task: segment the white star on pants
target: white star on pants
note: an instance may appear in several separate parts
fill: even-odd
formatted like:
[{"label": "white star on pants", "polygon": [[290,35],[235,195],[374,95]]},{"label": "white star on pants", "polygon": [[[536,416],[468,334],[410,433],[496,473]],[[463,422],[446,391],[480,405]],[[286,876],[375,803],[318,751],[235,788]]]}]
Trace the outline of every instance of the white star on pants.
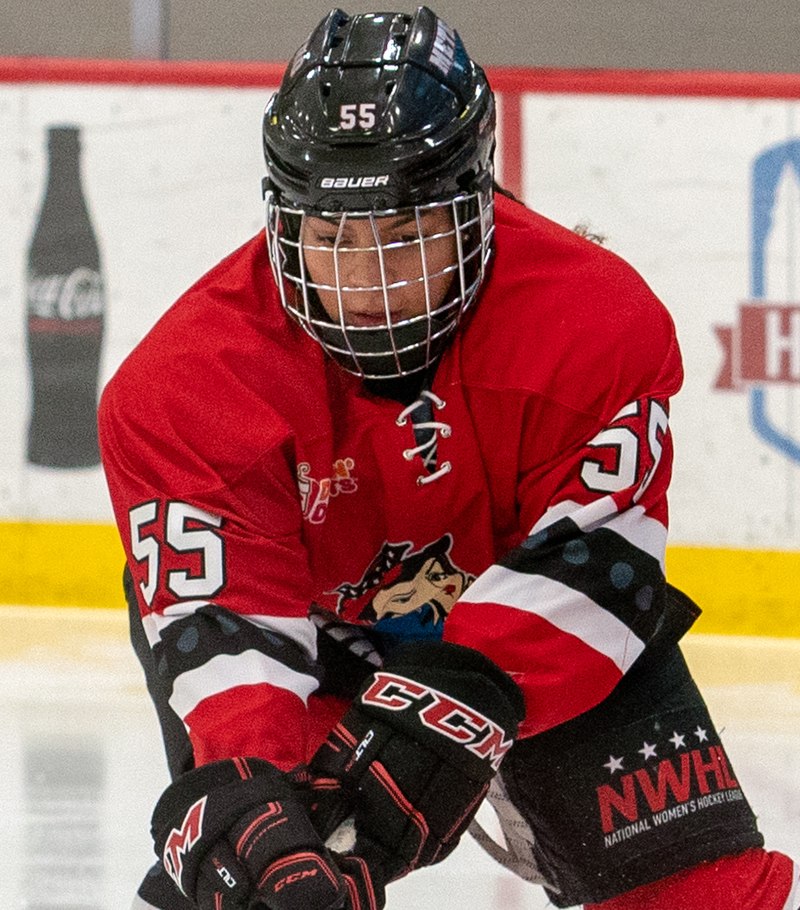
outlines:
[{"label": "white star on pants", "polygon": [[623,769],[623,757],[617,758],[610,755],[609,757],[609,761],[602,766],[609,769],[610,774],[612,774],[619,770]]},{"label": "white star on pants", "polygon": [[642,749],[638,750],[639,753],[643,754],[645,760],[652,758],[657,757],[655,744],[649,744],[644,741]]}]

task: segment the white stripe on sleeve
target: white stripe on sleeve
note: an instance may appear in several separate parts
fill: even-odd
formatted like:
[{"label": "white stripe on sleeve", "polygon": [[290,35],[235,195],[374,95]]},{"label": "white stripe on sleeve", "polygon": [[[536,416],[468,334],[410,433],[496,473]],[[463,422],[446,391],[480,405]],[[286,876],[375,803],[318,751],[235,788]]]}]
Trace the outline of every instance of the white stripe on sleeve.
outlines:
[{"label": "white stripe on sleeve", "polygon": [[[309,617],[278,617],[270,615],[252,614],[235,614],[239,618],[245,620],[262,629],[274,632],[294,642],[313,660],[317,657],[317,631]],[[203,607],[210,606],[211,602],[204,600],[178,602],[168,607],[161,614],[153,612],[145,615],[142,619],[142,624],[151,649],[161,640],[163,630],[176,621],[193,614]]]},{"label": "white stripe on sleeve", "polygon": [[604,497],[585,505],[569,500],[565,500],[548,509],[536,523],[530,532],[532,536],[553,524],[561,518],[568,517],[583,531],[587,533],[601,526],[612,530],[634,546],[658,560],[663,570],[664,566],[664,556],[667,539],[667,529],[661,522],[647,515],[644,508],[640,506],[633,506],[619,513],[612,497]]},{"label": "white stripe on sleeve", "polygon": [[634,506],[620,513],[606,523],[605,527],[618,534],[631,544],[657,560],[664,571],[665,553],[667,539],[667,529],[661,522],[646,515],[644,508],[640,506]]},{"label": "white stripe on sleeve", "polygon": [[182,601],[164,608],[163,613],[151,612],[142,617],[142,624],[149,644],[152,649],[161,639],[162,631],[174,622],[180,619],[193,614],[203,607],[211,605],[209,601],[202,600]]},{"label": "white stripe on sleeve", "polygon": [[237,655],[217,655],[202,666],[186,672],[176,678],[169,704],[183,720],[204,699],[241,685],[267,684],[292,692],[306,704],[309,695],[318,688],[318,681],[312,676],[296,671],[256,650],[250,650]]},{"label": "white stripe on sleeve", "polygon": [[243,614],[242,617],[261,629],[270,631],[289,639],[302,648],[305,653],[314,661],[317,657],[317,630],[310,618],[279,617],[270,615],[252,614]]},{"label": "white stripe on sleeve", "polygon": [[460,602],[499,604],[541,617],[562,631],[574,636],[613,661],[622,673],[626,672],[643,651],[645,644],[624,623],[580,592],[566,585],[542,576],[525,574],[495,564],[481,574],[460,598]]}]

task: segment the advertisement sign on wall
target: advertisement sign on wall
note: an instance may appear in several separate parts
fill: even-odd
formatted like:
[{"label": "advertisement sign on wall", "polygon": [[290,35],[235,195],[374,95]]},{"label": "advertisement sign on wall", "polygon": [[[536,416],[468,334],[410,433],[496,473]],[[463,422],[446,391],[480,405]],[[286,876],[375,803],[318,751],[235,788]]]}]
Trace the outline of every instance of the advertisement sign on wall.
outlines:
[{"label": "advertisement sign on wall", "polygon": [[[799,213],[793,198],[800,187],[800,137],[767,148],[756,157],[752,166],[751,202],[750,299],[739,304],[736,322],[732,325],[714,327],[725,352],[725,360],[714,388],[722,390],[735,390],[748,394],[751,425],[757,436],[792,462],[800,464],[800,441],[790,399],[788,407],[773,399],[777,391],[800,384],[800,301],[798,293],[800,274],[800,223],[793,216]],[[782,227],[786,242],[784,250],[777,249]],[[780,257],[779,269],[769,270],[770,261]],[[781,212],[781,202],[788,211]]]}]

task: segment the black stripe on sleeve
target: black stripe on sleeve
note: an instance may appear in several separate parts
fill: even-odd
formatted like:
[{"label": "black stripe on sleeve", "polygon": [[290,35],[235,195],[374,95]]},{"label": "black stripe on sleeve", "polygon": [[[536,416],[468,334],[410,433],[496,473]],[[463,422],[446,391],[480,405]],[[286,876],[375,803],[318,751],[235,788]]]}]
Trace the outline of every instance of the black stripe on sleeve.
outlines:
[{"label": "black stripe on sleeve", "polygon": [[640,549],[612,530],[601,527],[585,534],[571,518],[564,518],[531,537],[500,560],[500,565],[520,573],[543,576],[580,592],[623,622],[640,638],[647,643],[657,631],[665,610],[665,580],[659,561]]},{"label": "black stripe on sleeve", "polygon": [[211,603],[163,628],[160,641],[153,648],[156,674],[170,686],[178,676],[204,665],[217,655],[236,655],[255,650],[299,673],[319,678],[318,668],[301,646],[286,636],[257,626],[240,615]]}]

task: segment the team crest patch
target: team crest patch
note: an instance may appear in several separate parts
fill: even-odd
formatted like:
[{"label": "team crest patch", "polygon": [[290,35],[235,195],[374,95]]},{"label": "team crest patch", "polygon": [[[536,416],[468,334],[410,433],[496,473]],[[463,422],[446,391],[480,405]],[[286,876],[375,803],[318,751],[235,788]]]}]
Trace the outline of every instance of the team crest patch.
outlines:
[{"label": "team crest patch", "polygon": [[330,500],[341,494],[355,493],[358,488],[358,482],[354,474],[355,460],[347,456],[333,462],[331,476],[318,479],[311,476],[311,465],[305,461],[297,464],[297,477],[303,518],[314,524],[322,524],[326,518]]},{"label": "team crest patch", "polygon": [[411,542],[385,543],[357,582],[341,584],[334,592],[338,597],[337,612],[346,620],[371,622],[382,634],[399,639],[441,637],[444,621],[455,603],[474,578],[454,564],[451,558],[452,535],[446,534],[432,543],[415,551]]}]

